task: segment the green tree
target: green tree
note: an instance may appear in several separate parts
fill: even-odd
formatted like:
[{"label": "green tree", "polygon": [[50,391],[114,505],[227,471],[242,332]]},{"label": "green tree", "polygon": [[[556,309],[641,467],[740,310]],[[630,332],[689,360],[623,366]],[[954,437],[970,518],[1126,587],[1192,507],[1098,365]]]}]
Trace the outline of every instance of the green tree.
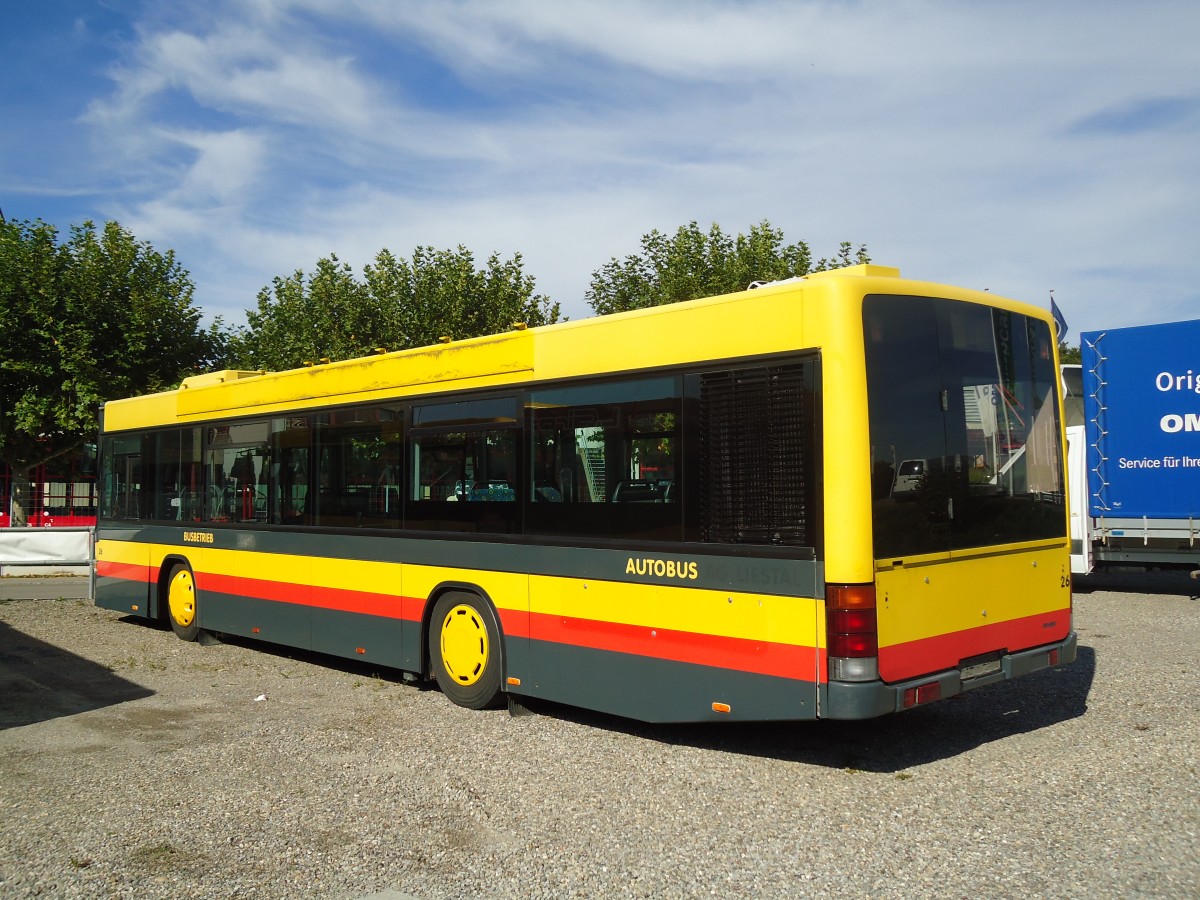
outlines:
[{"label": "green tree", "polygon": [[319,261],[311,276],[298,269],[289,276],[275,277],[270,288],[263,288],[257,296],[258,309],[247,313],[249,328],[233,338],[232,355],[243,367],[269,369],[293,368],[308,362],[362,355],[376,330],[370,322],[376,314],[363,288],[355,279],[349,266],[332,256]]},{"label": "green tree", "polygon": [[112,221],[99,231],[91,221],[72,228],[69,238],[61,243],[55,227],[41,221],[0,223],[0,402],[0,458],[9,464],[13,480],[11,520],[14,525],[25,524],[29,469],[76,449],[96,434],[100,404],[107,400],[164,389],[177,384],[186,373],[210,365],[221,351],[221,323],[205,331],[200,326],[200,312],[192,305],[193,283],[170,251],[161,254]]},{"label": "green tree", "polygon": [[1064,364],[1077,364],[1081,363],[1081,347],[1071,347],[1061,342],[1059,346],[1060,358],[1060,362]]},{"label": "green tree", "polygon": [[831,268],[870,262],[864,245],[855,250],[849,242],[843,242],[834,258],[813,262],[809,246],[802,241],[785,246],[783,232],[765,220],[750,228],[749,234],[730,237],[714,222],[706,233],[693,221],[677,230],[671,237],[655,229],[641,238],[641,253],[612,260],[593,274],[585,299],[598,315],[729,293],[747,288],[752,282],[781,280]]},{"label": "green tree", "polygon": [[278,277],[258,294],[257,309],[247,314],[248,325],[233,340],[232,355],[246,368],[285,369],[324,359],[338,360],[364,356],[380,348],[396,350],[433,344],[446,335],[458,339],[502,332],[518,321],[533,326],[554,322],[560,318],[560,305],[534,293],[534,279],[524,274],[520,253],[505,262],[494,252],[480,269],[470,251],[460,245],[455,251],[418,246],[410,259],[399,259],[385,248],[364,268],[362,280],[356,279],[351,269],[334,255],[320,260],[311,276],[299,270],[287,277]]}]

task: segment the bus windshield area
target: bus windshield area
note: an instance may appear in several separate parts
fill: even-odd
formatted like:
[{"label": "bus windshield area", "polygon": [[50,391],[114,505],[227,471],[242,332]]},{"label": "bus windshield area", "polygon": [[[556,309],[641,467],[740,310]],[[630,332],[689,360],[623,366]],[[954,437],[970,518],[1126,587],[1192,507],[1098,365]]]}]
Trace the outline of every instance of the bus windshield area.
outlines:
[{"label": "bus windshield area", "polygon": [[869,405],[875,557],[880,559],[1061,537],[1066,529],[1056,373],[1050,329],[1043,321],[1008,311],[941,299],[904,296],[868,296],[864,301],[864,331]]}]

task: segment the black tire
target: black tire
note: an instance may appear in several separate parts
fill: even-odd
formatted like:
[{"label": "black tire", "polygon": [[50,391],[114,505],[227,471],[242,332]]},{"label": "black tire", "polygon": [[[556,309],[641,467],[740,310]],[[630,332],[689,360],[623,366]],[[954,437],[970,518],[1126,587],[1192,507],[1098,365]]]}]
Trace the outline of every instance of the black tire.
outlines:
[{"label": "black tire", "polygon": [[471,709],[483,709],[496,706],[500,699],[503,667],[501,633],[491,605],[476,595],[464,592],[452,592],[444,595],[436,602],[430,624],[428,646],[432,670],[441,690],[454,704]]},{"label": "black tire", "polygon": [[188,565],[176,564],[169,572],[165,585],[165,615],[176,636],[185,641],[196,641],[200,633],[198,614],[197,595],[193,573]]}]

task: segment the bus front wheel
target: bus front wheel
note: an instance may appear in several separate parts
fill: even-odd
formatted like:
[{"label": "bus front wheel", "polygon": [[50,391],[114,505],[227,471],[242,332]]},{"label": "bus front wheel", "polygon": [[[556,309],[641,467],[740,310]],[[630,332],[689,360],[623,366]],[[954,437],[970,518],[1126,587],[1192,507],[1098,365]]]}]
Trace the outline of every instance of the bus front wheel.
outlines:
[{"label": "bus front wheel", "polygon": [[472,709],[483,709],[495,706],[500,696],[502,660],[499,628],[490,605],[475,594],[456,592],[444,595],[436,602],[429,632],[429,652],[434,676],[444,694],[457,705]]},{"label": "bus front wheel", "polygon": [[167,579],[167,617],[174,632],[180,639],[187,641],[196,641],[199,635],[195,582],[190,568],[185,565],[179,564],[172,569]]}]

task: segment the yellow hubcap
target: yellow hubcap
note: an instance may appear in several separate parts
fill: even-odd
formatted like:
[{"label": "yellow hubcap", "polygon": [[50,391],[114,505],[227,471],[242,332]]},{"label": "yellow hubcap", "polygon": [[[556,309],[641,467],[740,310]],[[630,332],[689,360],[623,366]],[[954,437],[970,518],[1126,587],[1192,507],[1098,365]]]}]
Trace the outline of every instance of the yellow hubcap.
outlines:
[{"label": "yellow hubcap", "polygon": [[476,610],[465,604],[460,604],[451,609],[442,623],[440,634],[441,661],[450,675],[459,685],[470,686],[479,680],[486,668],[489,655],[488,637],[485,625]]},{"label": "yellow hubcap", "polygon": [[190,571],[182,570],[173,577],[169,588],[168,603],[170,613],[173,619],[180,627],[187,628],[192,624],[195,614],[195,596],[193,580]]}]

